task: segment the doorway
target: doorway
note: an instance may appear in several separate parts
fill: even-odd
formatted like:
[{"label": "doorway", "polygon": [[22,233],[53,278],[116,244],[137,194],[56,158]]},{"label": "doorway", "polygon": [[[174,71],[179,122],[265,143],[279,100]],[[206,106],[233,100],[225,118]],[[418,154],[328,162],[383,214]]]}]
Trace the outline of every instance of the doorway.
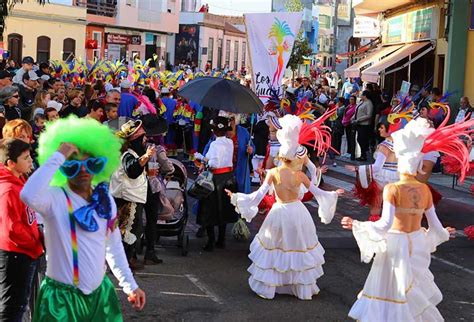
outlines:
[{"label": "doorway", "polygon": [[22,59],[23,38],[21,35],[17,34],[11,34],[9,35],[8,36],[8,49],[10,53],[10,59],[12,59],[18,66]]}]

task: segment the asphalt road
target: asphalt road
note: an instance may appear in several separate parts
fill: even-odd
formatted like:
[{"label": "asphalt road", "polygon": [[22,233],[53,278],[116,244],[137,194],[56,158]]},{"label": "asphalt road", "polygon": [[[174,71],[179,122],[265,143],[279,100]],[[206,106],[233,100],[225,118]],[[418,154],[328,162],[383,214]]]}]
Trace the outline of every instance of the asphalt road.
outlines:
[{"label": "asphalt road", "polygon": [[[147,306],[142,312],[134,312],[128,304],[124,295],[120,291],[125,321],[326,321],[350,321],[347,315],[366,279],[370,266],[360,262],[360,255],[351,233],[341,229],[339,223],[341,216],[349,214],[358,219],[365,219],[368,213],[367,209],[359,207],[349,194],[340,198],[335,218],[331,224],[325,226],[319,222],[315,202],[308,205],[315,221],[321,244],[326,248],[324,269],[325,273],[318,281],[321,292],[310,301],[301,301],[294,297],[283,295],[277,295],[274,300],[265,300],[255,295],[248,286],[247,281],[249,275],[246,270],[251,263],[247,257],[250,241],[236,241],[228,238],[227,249],[208,253],[202,252],[201,247],[206,240],[195,238],[196,228],[192,214],[187,230],[191,239],[189,256],[185,257],[181,256],[180,249],[158,247],[158,255],[164,259],[164,264],[148,267],[136,274],[136,279],[147,294]],[[444,296],[444,300],[438,307],[446,321],[474,321],[474,241],[468,241],[461,233],[458,238],[440,246],[433,257],[431,267],[436,282]],[[445,199],[437,210],[443,222],[451,224],[458,228],[474,223],[472,207]],[[330,172],[326,178],[326,189],[350,185],[351,178]],[[263,217],[257,217],[250,226],[253,236],[262,222]],[[172,244],[174,239],[166,239],[161,243]]]}]

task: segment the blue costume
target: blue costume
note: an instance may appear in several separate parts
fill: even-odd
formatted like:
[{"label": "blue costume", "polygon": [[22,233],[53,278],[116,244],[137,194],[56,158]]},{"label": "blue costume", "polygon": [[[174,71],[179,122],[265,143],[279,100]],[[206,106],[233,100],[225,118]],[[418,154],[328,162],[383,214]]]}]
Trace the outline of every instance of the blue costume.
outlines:
[{"label": "blue costume", "polygon": [[[250,140],[250,145],[255,152],[255,147],[252,141],[248,130],[238,124],[236,130],[238,143],[237,162],[234,168],[234,172],[237,183],[237,192],[250,193],[250,173],[249,158],[253,158],[247,154],[247,147]],[[205,156],[209,148],[211,142],[215,140],[215,137],[212,137],[207,144],[203,152]]]},{"label": "blue costume", "polygon": [[175,129],[170,125],[174,123],[174,121],[173,114],[177,103],[176,100],[168,97],[162,97],[161,99],[163,103],[166,107],[166,111],[164,115],[168,125],[168,131],[166,135],[165,142],[166,145],[174,144]]}]

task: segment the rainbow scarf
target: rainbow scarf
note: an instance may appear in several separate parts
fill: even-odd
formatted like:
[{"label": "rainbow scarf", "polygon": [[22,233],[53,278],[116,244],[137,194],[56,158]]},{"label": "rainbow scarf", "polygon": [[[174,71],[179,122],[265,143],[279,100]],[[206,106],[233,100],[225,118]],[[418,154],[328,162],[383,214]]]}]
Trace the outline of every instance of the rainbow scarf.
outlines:
[{"label": "rainbow scarf", "polygon": [[74,210],[72,204],[72,202],[65,189],[63,187],[62,189],[65,195],[67,202],[69,217],[70,222],[71,238],[72,245],[73,263],[73,282],[76,287],[78,286],[79,282],[79,275],[78,254],[78,250],[77,237],[75,221],[73,216],[73,212]]}]

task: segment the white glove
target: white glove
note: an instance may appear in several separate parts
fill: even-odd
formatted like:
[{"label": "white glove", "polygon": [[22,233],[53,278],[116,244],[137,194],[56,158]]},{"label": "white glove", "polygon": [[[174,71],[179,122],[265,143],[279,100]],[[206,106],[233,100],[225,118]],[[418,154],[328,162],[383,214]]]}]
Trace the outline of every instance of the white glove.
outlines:
[{"label": "white glove", "polygon": [[200,160],[204,159],[204,157],[201,153],[197,152],[194,153],[194,158],[198,160]]}]

